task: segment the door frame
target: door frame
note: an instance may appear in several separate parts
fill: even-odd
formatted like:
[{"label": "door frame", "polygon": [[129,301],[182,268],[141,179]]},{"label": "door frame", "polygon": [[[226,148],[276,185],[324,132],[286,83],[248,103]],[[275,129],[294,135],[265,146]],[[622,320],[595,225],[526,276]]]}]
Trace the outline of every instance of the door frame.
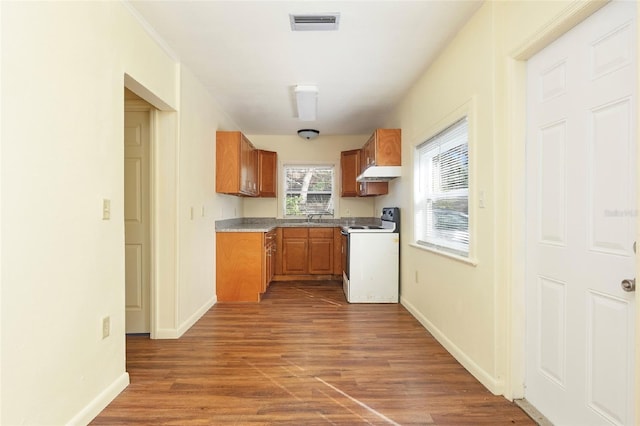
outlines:
[{"label": "door frame", "polygon": [[[526,68],[527,60],[608,3],[608,1],[594,0],[587,2],[573,1],[547,25],[541,28],[526,41],[508,55],[506,59],[506,72],[505,133],[508,163],[505,174],[508,179],[508,210],[506,216],[506,226],[510,236],[506,242],[506,275],[507,283],[504,287],[505,324],[507,371],[505,371],[505,395],[509,400],[524,398],[525,376],[525,321],[526,209],[526,166]],[[636,327],[635,336],[635,363],[640,366],[640,327]],[[636,368],[634,380],[635,389],[640,394],[640,368]],[[640,209],[640,172],[637,178],[637,204]],[[635,397],[635,412],[637,417],[640,412],[640,398]],[[640,234],[640,218],[636,217],[636,241]],[[636,108],[636,126],[640,128],[640,108]],[[640,255],[636,253],[636,271],[640,271]],[[640,291],[636,291],[635,296],[636,305],[640,306]],[[636,324],[640,324],[640,309],[636,309]],[[640,17],[640,6],[636,10],[636,20]],[[636,58],[640,53],[640,43],[638,43]],[[636,160],[640,165],[640,148]]]},{"label": "door frame", "polygon": [[[155,340],[156,336],[157,292],[156,253],[157,249],[155,236],[156,222],[155,194],[156,186],[155,176],[156,164],[156,148],[158,141],[158,134],[156,127],[158,110],[144,100],[125,99],[125,105],[122,113],[131,112],[149,112],[149,171],[149,206],[148,221],[149,243],[149,312],[150,338]],[[124,198],[122,204],[124,207]]]}]

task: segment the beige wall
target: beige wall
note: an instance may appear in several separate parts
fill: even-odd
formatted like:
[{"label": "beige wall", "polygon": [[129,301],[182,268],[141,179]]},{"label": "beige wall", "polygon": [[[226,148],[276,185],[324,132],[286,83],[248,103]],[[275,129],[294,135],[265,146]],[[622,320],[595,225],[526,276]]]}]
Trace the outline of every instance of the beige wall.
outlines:
[{"label": "beige wall", "polygon": [[[522,118],[511,110],[517,107],[522,109],[521,81],[514,77],[514,68],[520,68],[520,78],[524,62],[515,61],[514,55],[525,46],[531,46],[532,53],[568,29],[568,21],[580,18],[574,11],[583,8],[584,2],[497,1],[485,3],[413,87],[385,123],[385,127],[401,127],[403,131],[403,177],[392,184],[389,195],[375,200],[376,208],[396,204],[402,207],[403,231],[401,290],[403,303],[460,362],[493,392],[511,397],[522,396],[522,367],[522,331],[515,319],[525,307],[518,297],[513,264],[523,261],[517,240],[519,229],[525,226],[523,212],[519,210],[518,190],[524,177],[521,163],[512,168],[511,161],[525,151],[522,140],[513,138],[522,128]],[[416,146],[454,120],[461,108],[470,111],[470,215],[472,222],[472,262],[464,262],[413,246],[412,202],[413,157]],[[479,208],[479,192],[484,193],[485,208]],[[560,16],[565,20],[563,26],[558,24]],[[520,349],[512,351],[514,341]]]},{"label": "beige wall", "polygon": [[374,198],[340,198],[340,151],[361,148],[366,142],[370,135],[326,136],[321,136],[310,141],[304,140],[296,135],[248,135],[249,138],[257,148],[272,150],[278,152],[278,198],[245,198],[243,214],[246,217],[283,217],[283,189],[282,168],[283,164],[332,164],[335,168],[335,183],[336,187],[335,210],[335,217],[368,217],[375,216],[373,206]]},{"label": "beige wall", "polygon": [[[416,84],[398,108],[390,124],[403,128],[403,178],[395,186],[390,196],[376,200],[376,205],[389,204],[391,199],[402,207],[403,231],[401,237],[403,242],[402,277],[401,290],[403,302],[440,340],[457,353],[458,358],[467,357],[465,366],[481,378],[490,389],[498,391],[495,361],[494,297],[495,275],[495,262],[493,213],[495,209],[491,201],[495,176],[492,168],[494,131],[492,124],[493,88],[493,34],[492,6],[489,2],[479,10]],[[467,263],[408,245],[413,241],[412,199],[414,150],[417,145],[455,121],[464,110],[469,113],[471,170],[470,207],[471,217],[475,218],[472,236],[472,258],[477,264]],[[478,210],[475,194],[481,190],[485,192],[488,207]]]},{"label": "beige wall", "polygon": [[182,67],[180,75],[180,138],[179,161],[180,166],[179,195],[179,251],[178,336],[194,324],[216,300],[215,283],[215,221],[224,217],[224,212],[240,211],[242,199],[220,195],[215,192],[215,137],[217,128],[227,128],[236,126],[219,107],[204,87],[188,69]]},{"label": "beige wall", "polygon": [[[214,194],[215,131],[218,126],[235,127],[189,71],[181,67],[154,42],[121,2],[0,2],[2,50],[1,77],[1,233],[0,317],[1,327],[0,366],[0,424],[49,424],[86,423],[126,386],[124,329],[123,116],[124,84],[153,104],[167,111],[156,112],[154,130],[155,206],[156,305],[154,321],[157,337],[179,337],[215,299],[213,221],[243,207],[239,199]],[[111,336],[101,339],[101,321],[104,316],[111,316]],[[101,220],[103,198],[111,199],[111,221]],[[190,207],[194,207],[195,215],[191,221]]]}]

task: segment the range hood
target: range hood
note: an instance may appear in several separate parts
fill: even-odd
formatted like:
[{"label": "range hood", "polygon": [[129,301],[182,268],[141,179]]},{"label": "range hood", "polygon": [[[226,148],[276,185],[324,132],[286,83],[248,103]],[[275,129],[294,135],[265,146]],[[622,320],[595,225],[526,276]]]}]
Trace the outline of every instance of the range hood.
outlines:
[{"label": "range hood", "polygon": [[371,166],[366,169],[355,179],[359,182],[387,182],[393,179],[401,176],[401,166]]}]

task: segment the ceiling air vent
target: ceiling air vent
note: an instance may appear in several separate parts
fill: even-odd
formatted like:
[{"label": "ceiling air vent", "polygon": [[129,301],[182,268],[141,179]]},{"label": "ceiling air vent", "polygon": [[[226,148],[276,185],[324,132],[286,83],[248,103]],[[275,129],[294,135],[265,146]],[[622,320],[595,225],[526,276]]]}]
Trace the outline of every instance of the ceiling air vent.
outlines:
[{"label": "ceiling air vent", "polygon": [[291,29],[294,31],[328,31],[337,30],[339,25],[340,15],[339,13],[327,13],[323,14],[290,14],[290,19]]}]

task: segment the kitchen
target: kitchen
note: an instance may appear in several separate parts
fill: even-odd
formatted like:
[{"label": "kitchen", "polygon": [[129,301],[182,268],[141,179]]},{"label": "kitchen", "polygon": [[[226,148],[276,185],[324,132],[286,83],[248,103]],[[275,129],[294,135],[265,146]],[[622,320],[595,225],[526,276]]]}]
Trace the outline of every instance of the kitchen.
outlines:
[{"label": "kitchen", "polygon": [[[280,217],[281,204],[275,199],[240,198],[215,193],[215,135],[218,130],[243,130],[256,147],[278,152],[282,164],[291,160],[332,164],[338,169],[340,151],[360,148],[374,128],[402,128],[403,177],[389,183],[389,195],[362,199],[343,197],[335,207],[337,217],[377,217],[383,207],[398,206],[402,211],[401,289],[407,308],[490,391],[510,399],[524,396],[524,349],[522,325],[523,261],[521,245],[526,224],[523,216],[524,156],[524,81],[526,61],[552,40],[601,7],[602,2],[483,2],[393,107],[385,111],[366,111],[377,122],[355,134],[333,135],[324,132],[314,141],[304,141],[295,134],[300,125],[283,135],[253,130],[233,118],[236,111],[223,109],[192,66],[172,53],[126,2],[1,2],[2,68],[2,354],[2,423],[86,423],[130,383],[125,364],[125,327],[123,225],[123,85],[153,105],[155,191],[153,196],[155,233],[153,338],[178,339],[215,303],[215,221],[243,217]],[[473,113],[475,177],[475,264],[433,254],[412,245],[412,173],[414,148],[432,133],[455,120],[454,113],[465,108]],[[111,317],[111,335],[102,339],[104,317]],[[104,200],[111,200],[111,219],[103,219]],[[249,102],[262,103],[266,99],[258,93]],[[290,81],[291,85],[312,82]],[[347,100],[357,103],[366,97]]]},{"label": "kitchen", "polygon": [[[217,241],[216,284],[218,302],[257,302],[273,280],[337,279],[343,281],[345,295],[348,302],[399,302],[399,254],[400,212],[398,208],[383,208],[381,217],[352,218],[348,216],[334,219],[333,208],[340,200],[352,197],[370,197],[387,193],[389,181],[399,177],[401,162],[401,131],[397,129],[376,129],[361,149],[341,151],[339,166],[305,167],[283,166],[278,161],[278,152],[256,149],[248,138],[239,132],[217,132],[216,192],[240,196],[277,199],[282,209],[277,214],[285,219],[249,217],[216,222]],[[364,181],[369,174],[376,173],[375,181]],[[300,190],[289,194],[289,187],[295,187]],[[287,180],[284,186],[277,185],[279,180]],[[255,240],[252,245],[248,241],[252,236]],[[325,190],[318,193],[319,184]]]}]

